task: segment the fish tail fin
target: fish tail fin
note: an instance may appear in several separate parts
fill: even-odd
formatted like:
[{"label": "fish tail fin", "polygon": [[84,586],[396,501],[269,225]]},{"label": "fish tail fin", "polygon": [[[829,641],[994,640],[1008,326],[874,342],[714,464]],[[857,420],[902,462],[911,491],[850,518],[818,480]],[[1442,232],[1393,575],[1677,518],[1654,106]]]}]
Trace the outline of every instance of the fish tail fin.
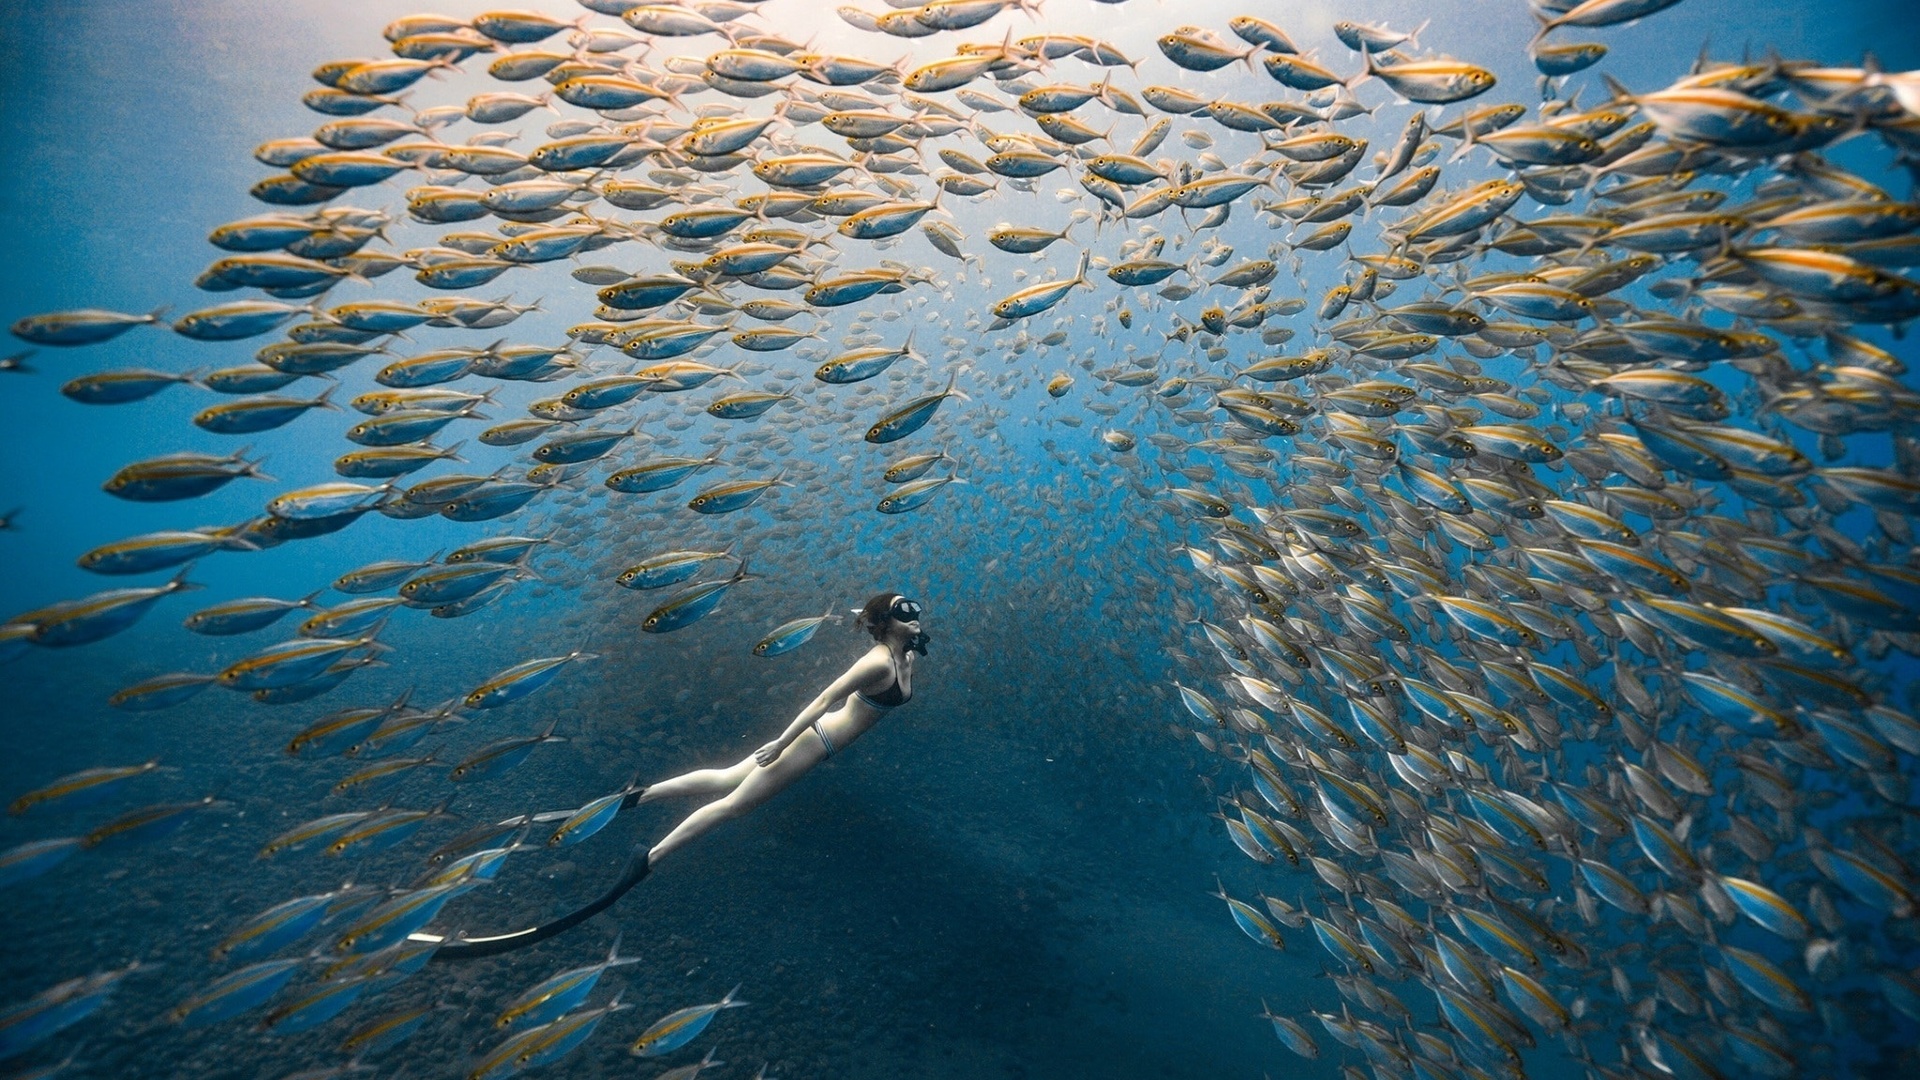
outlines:
[{"label": "fish tail fin", "polygon": [[337,382],[325,389],[314,401],[313,406],[339,412],[339,406],[332,403],[331,397],[340,388]]},{"label": "fish tail fin", "polygon": [[158,324],[166,321],[166,317],[171,308],[171,304],[162,304],[152,309],[143,316],[143,321],[150,324]]},{"label": "fish tail fin", "polygon": [[1611,96],[1603,105],[1608,106],[1631,103],[1635,100],[1633,93],[1609,73],[1602,72],[1600,78]]},{"label": "fish tail fin", "polygon": [[1010,25],[1003,35],[1003,40],[999,47],[999,54],[1002,59],[1010,59],[1014,51],[1013,46],[1013,31]]},{"label": "fish tail fin", "polygon": [[1091,259],[1091,249],[1082,249],[1073,282],[1077,284],[1090,284],[1087,275]]},{"label": "fish tail fin", "polygon": [[1224,888],[1224,884],[1216,873],[1216,890],[1208,895],[1224,900],[1228,899],[1229,897]]},{"label": "fish tail fin", "polygon": [[943,396],[957,396],[965,400],[970,400],[972,399],[957,389],[957,384],[958,368],[956,370],[950,373],[949,382],[943,392]]},{"label": "fish tail fin", "polygon": [[1539,28],[1529,43],[1530,48],[1544,38],[1555,26],[1554,22],[1543,12],[1536,10],[1531,13],[1539,24]]},{"label": "fish tail fin", "polygon": [[1477,132],[1473,125],[1462,123],[1461,144],[1448,159],[1449,164],[1458,161],[1468,154],[1477,143]]},{"label": "fish tail fin", "polygon": [[1110,96],[1112,74],[1110,70],[1103,78],[1092,87],[1094,91],[1094,99],[1112,109],[1112,100]]},{"label": "fish tail fin", "polygon": [[189,562],[178,571],[163,587],[167,592],[188,591],[203,588],[204,586],[187,580],[188,575],[194,567],[195,563]]}]

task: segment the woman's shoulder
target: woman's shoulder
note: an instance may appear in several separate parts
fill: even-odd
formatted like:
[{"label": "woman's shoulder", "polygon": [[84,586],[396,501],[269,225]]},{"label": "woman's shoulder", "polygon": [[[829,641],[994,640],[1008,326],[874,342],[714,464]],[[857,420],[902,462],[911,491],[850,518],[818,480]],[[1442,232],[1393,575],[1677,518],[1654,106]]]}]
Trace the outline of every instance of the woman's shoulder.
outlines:
[{"label": "woman's shoulder", "polygon": [[876,642],[858,657],[850,670],[867,674],[873,674],[883,671],[891,673],[892,667],[891,652],[883,642]]}]

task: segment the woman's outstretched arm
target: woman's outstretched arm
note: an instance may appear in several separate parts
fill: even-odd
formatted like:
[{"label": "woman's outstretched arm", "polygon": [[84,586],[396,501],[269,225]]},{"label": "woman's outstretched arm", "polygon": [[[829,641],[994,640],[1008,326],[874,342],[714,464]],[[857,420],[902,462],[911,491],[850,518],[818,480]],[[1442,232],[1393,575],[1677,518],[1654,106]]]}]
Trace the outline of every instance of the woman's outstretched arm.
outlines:
[{"label": "woman's outstretched arm", "polygon": [[779,737],[754,751],[754,759],[762,767],[769,765],[818,718],[826,713],[831,705],[843,700],[856,690],[873,682],[888,668],[886,662],[869,652],[811,701],[790,724]]}]

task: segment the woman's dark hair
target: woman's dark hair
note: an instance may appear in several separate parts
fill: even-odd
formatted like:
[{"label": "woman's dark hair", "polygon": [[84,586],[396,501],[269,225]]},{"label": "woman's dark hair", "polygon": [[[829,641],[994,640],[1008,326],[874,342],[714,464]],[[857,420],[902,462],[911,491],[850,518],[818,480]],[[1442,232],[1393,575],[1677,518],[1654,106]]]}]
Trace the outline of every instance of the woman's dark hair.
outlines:
[{"label": "woman's dark hair", "polygon": [[898,593],[882,593],[874,596],[864,605],[854,623],[856,628],[866,629],[876,640],[883,639],[886,627],[891,620],[891,607]]}]

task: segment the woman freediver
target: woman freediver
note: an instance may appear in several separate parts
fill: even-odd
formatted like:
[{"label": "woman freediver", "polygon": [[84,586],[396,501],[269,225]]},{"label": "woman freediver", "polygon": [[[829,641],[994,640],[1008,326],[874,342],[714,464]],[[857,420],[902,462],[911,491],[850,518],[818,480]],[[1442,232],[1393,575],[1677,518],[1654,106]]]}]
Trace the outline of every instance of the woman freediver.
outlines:
[{"label": "woman freediver", "polygon": [[[440,944],[432,961],[480,958],[531,945],[578,925],[608,907],[641,881],[662,858],[715,828],[719,823],[747,814],[865,733],[886,713],[911,699],[915,654],[925,656],[928,637],[920,628],[921,605],[900,594],[885,593],[873,596],[859,612],[854,626],[868,630],[876,642],[844,673],[811,701],[780,735],[730,767],[695,770],[629,793],[622,808],[666,798],[689,796],[719,796],[688,815],[658,843],[634,850],[621,878],[610,889],[586,905],[552,921],[507,935],[449,940],[422,932],[410,936],[411,941]],[[568,816],[566,811],[535,816],[534,821]]]}]

